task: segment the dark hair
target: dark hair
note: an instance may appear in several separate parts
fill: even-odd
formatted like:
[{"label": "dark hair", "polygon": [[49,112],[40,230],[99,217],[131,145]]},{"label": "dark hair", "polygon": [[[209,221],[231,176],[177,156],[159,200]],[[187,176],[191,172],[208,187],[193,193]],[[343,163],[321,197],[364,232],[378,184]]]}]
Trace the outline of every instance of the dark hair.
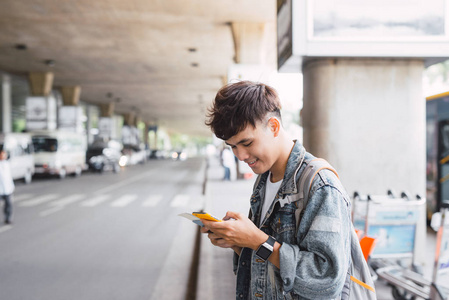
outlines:
[{"label": "dark hair", "polygon": [[218,138],[226,140],[237,134],[241,131],[245,129],[248,124],[251,124],[255,129],[257,121],[262,121],[270,113],[279,118],[281,118],[280,112],[281,106],[278,95],[274,88],[264,84],[248,81],[239,81],[241,82],[227,84],[218,91],[212,106],[208,111],[206,125],[211,127],[211,129]]}]

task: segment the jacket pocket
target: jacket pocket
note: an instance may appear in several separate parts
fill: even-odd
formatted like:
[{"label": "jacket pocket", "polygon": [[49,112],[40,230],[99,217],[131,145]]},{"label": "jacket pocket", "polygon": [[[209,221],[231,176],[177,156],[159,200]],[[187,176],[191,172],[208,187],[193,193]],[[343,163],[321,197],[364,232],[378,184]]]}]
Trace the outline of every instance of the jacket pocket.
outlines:
[{"label": "jacket pocket", "polygon": [[271,230],[274,234],[274,236],[280,243],[284,242],[289,243],[295,243],[296,229],[296,217],[295,219],[296,206],[292,204],[286,205],[278,210],[272,217],[269,224]]}]

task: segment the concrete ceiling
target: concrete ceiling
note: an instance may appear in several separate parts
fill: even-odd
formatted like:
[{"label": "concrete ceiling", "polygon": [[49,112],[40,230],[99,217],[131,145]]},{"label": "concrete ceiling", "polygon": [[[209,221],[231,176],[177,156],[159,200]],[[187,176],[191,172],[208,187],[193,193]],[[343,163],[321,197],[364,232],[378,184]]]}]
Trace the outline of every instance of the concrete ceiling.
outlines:
[{"label": "concrete ceiling", "polygon": [[[175,131],[191,134],[205,135],[211,133],[204,125],[205,111],[227,74],[228,66],[232,64],[235,53],[230,22],[261,23],[275,23],[275,8],[276,2],[272,0],[86,0],[71,1],[50,0],[2,0],[0,12],[0,70],[25,76],[30,72],[50,71],[54,73],[54,87],[81,85],[81,101],[97,104],[116,101],[115,113],[136,112],[143,121],[156,123]],[[27,50],[16,50],[16,44],[26,44]],[[45,60],[54,60],[55,64],[52,68],[45,64]]]}]

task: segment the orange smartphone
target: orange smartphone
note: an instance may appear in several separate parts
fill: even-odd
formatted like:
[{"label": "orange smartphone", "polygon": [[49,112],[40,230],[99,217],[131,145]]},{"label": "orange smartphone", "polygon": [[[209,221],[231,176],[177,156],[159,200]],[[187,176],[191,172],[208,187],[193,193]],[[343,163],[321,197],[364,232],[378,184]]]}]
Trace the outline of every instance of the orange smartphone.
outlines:
[{"label": "orange smartphone", "polygon": [[201,219],[208,220],[218,222],[222,222],[223,220],[217,218],[208,213],[202,212],[194,212],[191,214]]}]

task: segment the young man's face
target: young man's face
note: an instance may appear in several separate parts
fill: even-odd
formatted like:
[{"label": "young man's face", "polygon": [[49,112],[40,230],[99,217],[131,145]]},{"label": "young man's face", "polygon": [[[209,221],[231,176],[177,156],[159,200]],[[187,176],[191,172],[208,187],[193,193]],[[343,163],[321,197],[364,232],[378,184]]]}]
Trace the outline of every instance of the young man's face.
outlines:
[{"label": "young man's face", "polygon": [[240,132],[226,141],[226,144],[232,147],[233,152],[238,159],[245,162],[256,174],[262,174],[271,169],[277,159],[276,145],[275,138],[275,133],[269,128],[271,127],[261,122],[257,122],[255,129],[250,125]]}]

